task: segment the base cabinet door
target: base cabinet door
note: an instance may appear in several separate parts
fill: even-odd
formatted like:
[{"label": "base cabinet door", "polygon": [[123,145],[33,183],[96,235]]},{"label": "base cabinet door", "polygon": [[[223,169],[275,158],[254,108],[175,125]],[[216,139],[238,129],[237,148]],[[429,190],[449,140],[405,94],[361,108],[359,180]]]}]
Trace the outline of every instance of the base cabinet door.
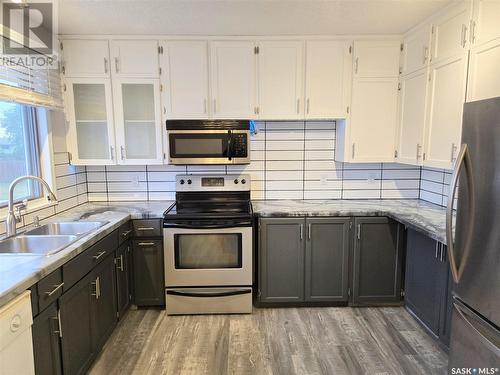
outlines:
[{"label": "base cabinet door", "polygon": [[114,260],[114,256],[108,256],[105,260],[94,269],[92,273],[93,285],[95,282],[96,293],[96,297],[92,305],[92,325],[93,347],[95,352],[99,352],[115,327],[117,318],[116,307],[116,296]]},{"label": "base cabinet door", "polygon": [[[449,347],[450,343],[451,331],[451,324],[453,309],[453,294],[452,296],[453,280],[447,259],[446,262],[447,274],[446,272],[447,284],[443,290],[443,294],[441,312],[440,326],[439,335],[439,341],[447,347]],[[446,253],[446,246],[443,246],[442,249],[445,255]]]},{"label": "base cabinet door", "polygon": [[316,218],[314,219],[306,219],[307,235],[305,251],[305,301],[348,301],[348,267],[349,245],[349,218]]},{"label": "base cabinet door", "polygon": [[385,217],[377,217],[373,218],[355,218],[356,236],[353,251],[353,292],[352,303],[356,305],[371,304],[399,304],[401,297],[402,251],[401,238],[403,233],[398,223]]},{"label": "base cabinet door", "polygon": [[135,304],[139,306],[161,306],[165,304],[165,286],[163,261],[163,248],[161,240],[153,240],[146,239],[142,240],[133,240],[133,258],[134,280],[134,288]]},{"label": "base cabinet door", "polygon": [[441,254],[441,247],[438,242],[420,233],[410,229],[407,234],[407,248],[406,263],[405,286],[405,303],[407,307],[436,337],[439,335],[441,307],[441,301],[443,290],[446,285],[447,280],[443,278],[443,264],[440,260]]},{"label": "base cabinet door", "polygon": [[53,302],[50,306],[45,309],[42,313],[33,319],[32,333],[33,341],[33,348],[35,371],[36,375],[62,375],[60,341],[60,334],[58,322],[58,315],[57,302]]},{"label": "base cabinet door", "polygon": [[131,301],[130,270],[130,243],[128,240],[118,248],[115,254],[116,282],[116,291],[117,315],[120,320],[130,305]]},{"label": "base cabinet door", "polygon": [[95,285],[91,284],[92,274],[89,274],[77,283],[59,298],[60,317],[62,334],[61,342],[63,365],[63,372],[65,375],[84,374],[90,366],[93,360],[92,319],[92,304],[96,297]]},{"label": "base cabinet door", "polygon": [[304,300],[304,230],[305,220],[302,218],[267,218],[260,221],[259,271],[260,270],[259,280],[260,302],[300,302]]}]

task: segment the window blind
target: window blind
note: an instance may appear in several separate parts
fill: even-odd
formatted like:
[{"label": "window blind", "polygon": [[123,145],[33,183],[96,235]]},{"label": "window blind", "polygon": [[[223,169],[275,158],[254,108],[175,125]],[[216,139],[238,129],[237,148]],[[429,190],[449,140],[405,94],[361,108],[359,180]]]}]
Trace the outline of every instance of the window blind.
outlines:
[{"label": "window blind", "polygon": [[61,109],[63,105],[62,100],[60,74],[58,68],[49,66],[33,68],[27,67],[22,63],[26,60],[18,59],[19,63],[15,63],[17,58],[10,58],[8,64],[4,63],[0,65],[0,100],[7,101],[12,101],[35,106],[41,106],[53,109]]}]

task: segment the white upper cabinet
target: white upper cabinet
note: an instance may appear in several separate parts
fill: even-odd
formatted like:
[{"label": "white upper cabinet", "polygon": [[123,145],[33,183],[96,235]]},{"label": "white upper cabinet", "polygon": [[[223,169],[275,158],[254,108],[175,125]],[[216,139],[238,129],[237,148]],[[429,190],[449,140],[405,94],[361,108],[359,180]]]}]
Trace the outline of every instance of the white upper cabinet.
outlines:
[{"label": "white upper cabinet", "polygon": [[63,59],[62,68],[63,74],[67,77],[109,77],[110,71],[110,64],[108,44],[108,40],[78,40],[62,40],[62,47]]},{"label": "white upper cabinet", "polygon": [[115,78],[113,82],[113,86],[115,121],[116,141],[119,164],[161,164],[163,160],[161,131],[162,127],[161,119],[159,79]]},{"label": "white upper cabinet", "polygon": [[256,44],[252,41],[215,41],[210,43],[211,69],[211,94],[212,102],[211,104],[212,118],[257,118],[256,96],[257,92],[256,85]]},{"label": "white upper cabinet", "polygon": [[496,0],[476,0],[474,3],[473,18],[471,24],[471,35],[470,39],[471,45],[468,80],[467,95],[467,101],[473,101],[500,96],[500,62],[500,1]]},{"label": "white upper cabinet", "polygon": [[451,169],[458,153],[460,143],[463,106],[465,99],[467,68],[467,59],[468,53],[465,52],[460,55],[444,60],[431,66],[429,89],[428,115],[425,154],[424,165],[432,167]]},{"label": "white upper cabinet", "polygon": [[399,141],[397,161],[401,163],[419,165],[422,163],[426,109],[426,96],[428,77],[427,69],[422,69],[414,73],[404,76],[401,80],[400,84]]},{"label": "white upper cabinet", "polygon": [[65,82],[66,90],[64,94],[65,110],[69,126],[67,136],[68,148],[71,154],[71,163],[77,165],[100,165],[115,164],[114,134],[111,83],[109,78],[67,78]]},{"label": "white upper cabinet", "polygon": [[406,75],[414,72],[425,67],[429,63],[430,53],[431,31],[431,26],[427,25],[408,35],[404,38],[403,45],[403,49],[401,53],[401,74]]},{"label": "white upper cabinet", "polygon": [[300,41],[259,41],[258,46],[258,95],[259,101],[258,110],[259,118],[264,119],[294,119],[303,118],[304,111],[303,90],[304,69],[303,58],[303,48],[304,42]]},{"label": "white upper cabinet", "polygon": [[165,73],[163,76],[162,81],[165,88],[165,114],[167,119],[204,119],[209,118],[208,75],[208,50],[206,41],[168,41],[162,43],[163,53],[161,56],[161,64]]},{"label": "white upper cabinet", "polygon": [[159,57],[158,42],[155,40],[115,40],[111,42],[112,68],[112,73],[117,76],[138,77],[148,77],[155,78],[159,76]]},{"label": "white upper cabinet", "polygon": [[471,24],[471,43],[474,45],[481,45],[497,38],[500,38],[500,0],[474,0],[473,11],[473,18]]},{"label": "white upper cabinet", "polygon": [[350,102],[352,64],[351,43],[344,41],[306,41],[305,108],[305,119],[321,119],[344,118],[347,116],[347,108]]},{"label": "white upper cabinet", "polygon": [[500,96],[500,38],[491,41],[478,46],[474,46],[470,52],[469,72],[468,76],[467,97],[467,101],[472,101],[485,99]]},{"label": "white upper cabinet", "polygon": [[354,78],[369,77],[397,77],[399,73],[400,47],[400,41],[394,40],[385,40],[373,41],[354,41],[354,52],[353,75]]},{"label": "white upper cabinet", "polygon": [[346,126],[350,127],[350,146],[346,151],[350,153],[346,161],[357,162],[389,162],[394,161],[395,144],[397,124],[398,78],[361,78],[354,80],[352,90],[352,110],[350,123]]},{"label": "white upper cabinet", "polygon": [[447,10],[433,21],[433,40],[431,50],[431,62],[437,62],[459,54],[469,48],[469,27],[471,12],[471,8],[468,1],[463,1]]}]

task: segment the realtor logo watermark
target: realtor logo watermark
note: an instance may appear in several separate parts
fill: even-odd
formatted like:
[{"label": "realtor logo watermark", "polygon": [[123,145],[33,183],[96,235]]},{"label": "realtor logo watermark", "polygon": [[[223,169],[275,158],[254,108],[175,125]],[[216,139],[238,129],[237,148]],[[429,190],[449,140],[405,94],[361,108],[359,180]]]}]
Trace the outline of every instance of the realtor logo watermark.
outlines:
[{"label": "realtor logo watermark", "polygon": [[2,44],[0,65],[9,66],[21,66],[34,69],[58,68],[57,51],[57,42],[56,38],[57,34],[57,3],[49,0],[42,0],[20,1],[15,2],[4,0],[0,0],[1,4],[2,34]]}]

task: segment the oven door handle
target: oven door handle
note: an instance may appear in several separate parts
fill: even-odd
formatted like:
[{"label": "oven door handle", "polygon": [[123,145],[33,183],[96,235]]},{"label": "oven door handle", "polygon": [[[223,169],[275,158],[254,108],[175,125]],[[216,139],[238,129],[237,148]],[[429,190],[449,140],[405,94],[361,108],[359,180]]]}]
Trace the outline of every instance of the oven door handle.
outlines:
[{"label": "oven door handle", "polygon": [[252,226],[252,221],[245,221],[242,222],[227,224],[185,224],[169,223],[165,223],[164,228],[170,228],[191,229],[225,229],[239,227],[247,227]]},{"label": "oven door handle", "polygon": [[184,292],[177,291],[173,290],[167,290],[167,292],[166,293],[170,295],[174,295],[186,297],[200,297],[204,298],[221,297],[226,297],[239,295],[248,294],[252,292],[251,288],[245,290],[241,290],[222,292],[206,293]]}]

